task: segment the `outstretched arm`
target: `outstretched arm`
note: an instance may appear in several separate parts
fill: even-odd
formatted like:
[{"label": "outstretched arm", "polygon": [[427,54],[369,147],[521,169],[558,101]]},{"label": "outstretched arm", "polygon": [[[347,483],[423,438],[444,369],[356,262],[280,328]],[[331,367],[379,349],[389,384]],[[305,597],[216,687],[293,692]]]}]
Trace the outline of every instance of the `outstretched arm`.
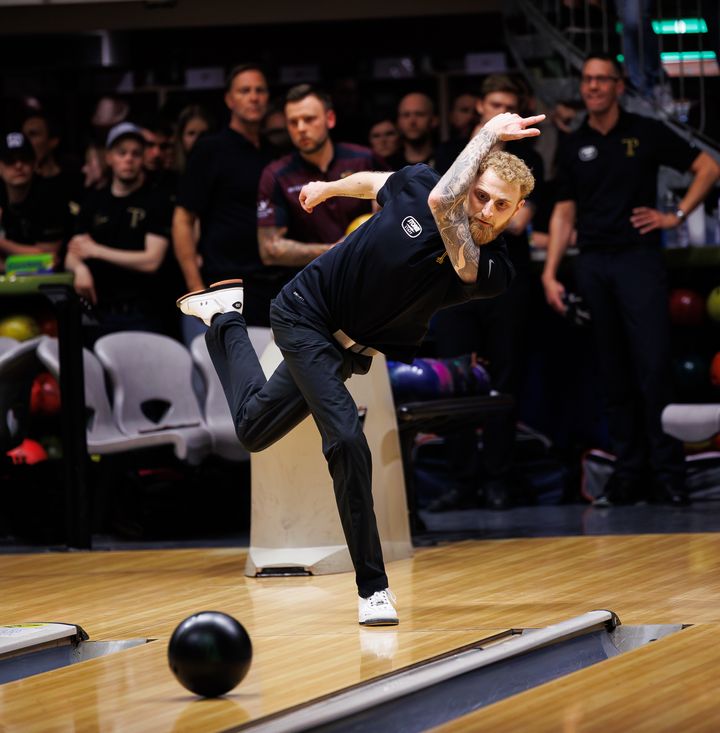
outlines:
[{"label": "outstretched arm", "polygon": [[464,282],[476,282],[480,248],[474,243],[470,231],[470,224],[465,207],[468,191],[475,181],[480,163],[491,151],[497,142],[540,135],[540,131],[530,126],[543,120],[545,116],[541,115],[524,118],[512,113],[503,113],[491,119],[468,144],[431,192],[427,200],[454,268]]},{"label": "outstretched arm", "polygon": [[378,193],[393,172],[380,172],[360,171],[338,180],[332,181],[316,181],[306,184],[299,193],[299,200],[304,210],[311,214],[313,208],[329,198],[336,196],[344,196],[365,199],[375,199]]}]

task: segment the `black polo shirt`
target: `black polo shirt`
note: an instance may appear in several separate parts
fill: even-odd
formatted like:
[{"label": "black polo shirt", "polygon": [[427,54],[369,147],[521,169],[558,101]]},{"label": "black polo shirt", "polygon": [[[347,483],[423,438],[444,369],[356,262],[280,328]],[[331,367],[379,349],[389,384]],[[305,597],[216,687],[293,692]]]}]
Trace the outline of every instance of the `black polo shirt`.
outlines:
[{"label": "black polo shirt", "polygon": [[202,136],[195,144],[189,157],[186,170],[180,181],[176,203],[197,215],[200,220],[200,235],[199,250],[203,259],[202,273],[206,282],[253,273],[263,268],[258,252],[256,211],[258,185],[262,171],[272,158],[264,142],[259,149],[240,133],[227,127],[217,134]]},{"label": "black polo shirt", "polygon": [[[76,223],[76,234],[88,234],[98,243],[118,250],[141,251],[145,249],[145,240],[147,233],[167,238],[169,211],[163,197],[145,186],[123,197],[113,195],[109,186],[101,190],[90,193],[83,202]],[[157,286],[155,273],[145,273],[98,259],[84,260],[94,279],[99,305],[141,304],[150,302]]]},{"label": "black polo shirt", "polygon": [[23,202],[13,204],[9,203],[6,185],[0,180],[0,227],[5,233],[5,238],[16,243],[28,245],[60,241],[65,237],[69,221],[69,211],[67,197],[51,182],[34,174],[28,192]]},{"label": "black polo shirt", "polygon": [[297,312],[321,319],[332,332],[340,328],[357,342],[378,349],[391,358],[411,361],[425,335],[430,318],[439,309],[477,298],[491,297],[502,293],[515,275],[502,238],[482,247],[476,284],[464,284],[453,268],[427,202],[429,193],[439,180],[439,175],[425,164],[406,167],[391,176],[378,194],[377,200],[384,208],[339,244],[311,263],[282,290],[279,302]]},{"label": "black polo shirt", "polygon": [[558,154],[557,201],[570,200],[576,202],[577,216],[578,247],[584,248],[622,247],[639,244],[660,245],[660,230],[655,230],[643,235],[631,225],[630,218],[633,208],[642,207],[657,208],[657,178],[659,166],[664,165],[685,172],[700,152],[658,121],[621,110],[617,124],[605,135],[590,127],[586,119],[576,132],[562,137]]}]

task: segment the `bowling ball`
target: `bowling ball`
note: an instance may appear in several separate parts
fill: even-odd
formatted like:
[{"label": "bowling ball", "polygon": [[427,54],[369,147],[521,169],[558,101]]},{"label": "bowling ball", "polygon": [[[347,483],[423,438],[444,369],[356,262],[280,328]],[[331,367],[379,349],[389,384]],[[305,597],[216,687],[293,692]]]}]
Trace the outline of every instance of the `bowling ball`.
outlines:
[{"label": "bowling ball", "polygon": [[442,395],[439,376],[428,362],[422,359],[416,359],[410,364],[394,362],[389,367],[391,388],[396,402],[411,401],[421,401],[435,399]]},{"label": "bowling ball", "polygon": [[61,459],[63,454],[62,438],[57,435],[46,435],[40,437],[40,443],[47,453],[48,459],[52,460]]},{"label": "bowling ball", "polygon": [[247,675],[252,659],[252,645],[249,635],[241,623],[228,614],[214,611],[204,611],[192,615],[181,622],[174,631],[168,644],[168,660],[170,668],[180,684],[193,693],[206,697],[217,697],[229,692]]},{"label": "bowling ball", "polygon": [[720,352],[717,352],[714,356],[711,363],[710,368],[710,378],[711,382],[714,387],[720,387]]},{"label": "bowling ball", "polygon": [[471,366],[471,359],[469,355],[458,357],[442,359],[443,363],[447,366],[452,376],[454,389],[453,392],[455,396],[467,396],[473,393],[473,381],[470,374]]},{"label": "bowling ball", "polygon": [[679,326],[696,326],[701,324],[703,320],[706,307],[705,303],[702,297],[694,291],[686,289],[674,289],[670,295],[670,315],[672,323]]},{"label": "bowling ball", "polygon": [[696,399],[702,397],[709,389],[708,377],[709,373],[709,362],[702,356],[693,354],[676,358],[673,363],[673,368],[677,390],[681,399]]},{"label": "bowling ball", "polygon": [[26,438],[20,445],[8,451],[7,454],[11,459],[14,465],[25,464],[32,465],[47,460],[48,456],[42,445],[36,441]]},{"label": "bowling ball", "polygon": [[427,358],[423,360],[428,363],[438,377],[439,383],[439,392],[441,397],[449,397],[453,395],[454,387],[452,373],[446,364],[440,360]]},{"label": "bowling ball", "polygon": [[367,213],[357,217],[351,221],[346,230],[345,235],[347,236],[353,232],[372,217],[374,215],[371,213]]},{"label": "bowling ball", "polygon": [[44,312],[37,315],[36,320],[41,333],[48,336],[56,338],[58,337],[58,325],[55,316],[51,313],[46,313]]},{"label": "bowling ball", "polygon": [[489,394],[491,387],[490,376],[485,368],[479,364],[471,365],[471,374],[474,384],[474,393],[479,394]]},{"label": "bowling ball", "polygon": [[59,385],[56,378],[46,371],[37,375],[32,383],[30,405],[31,413],[37,415],[52,415],[56,414],[60,411],[61,403],[61,398]]},{"label": "bowling ball", "polygon": [[0,336],[12,338],[21,341],[27,340],[40,334],[40,329],[36,321],[29,316],[18,314],[8,316],[0,320]]},{"label": "bowling ball", "polygon": [[720,286],[713,289],[709,294],[706,301],[706,309],[709,316],[713,321],[720,322]]}]

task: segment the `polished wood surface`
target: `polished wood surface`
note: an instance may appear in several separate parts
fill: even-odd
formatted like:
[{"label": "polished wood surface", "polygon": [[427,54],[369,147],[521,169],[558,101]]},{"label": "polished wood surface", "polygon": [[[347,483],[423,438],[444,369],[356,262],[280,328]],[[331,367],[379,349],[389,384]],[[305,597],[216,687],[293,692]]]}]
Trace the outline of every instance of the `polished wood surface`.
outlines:
[{"label": "polished wood surface", "polygon": [[[543,626],[598,608],[612,608],[626,624],[687,623],[699,626],[497,704],[444,728],[469,730],[600,730],[636,729],[635,722],[649,730],[717,730],[720,700],[713,685],[718,665],[716,637],[720,620],[720,535],[653,535],[505,540],[461,543],[417,550],[414,558],[389,564],[390,584],[399,597],[400,627],[364,629],[357,626],[355,590],[351,574],[307,578],[255,579],[243,577],[245,550],[225,549],[45,554],[0,557],[0,623],[59,621],[82,625],[94,640],[150,638],[150,643],[109,656],[0,686],[0,731],[219,731],[411,664],[511,627]],[[174,627],[187,615],[205,609],[222,610],[240,619],[253,639],[255,654],[249,677],[232,693],[220,700],[200,700],[180,687],[167,668],[166,643]],[[653,720],[654,699],[659,701],[660,718]]]}]

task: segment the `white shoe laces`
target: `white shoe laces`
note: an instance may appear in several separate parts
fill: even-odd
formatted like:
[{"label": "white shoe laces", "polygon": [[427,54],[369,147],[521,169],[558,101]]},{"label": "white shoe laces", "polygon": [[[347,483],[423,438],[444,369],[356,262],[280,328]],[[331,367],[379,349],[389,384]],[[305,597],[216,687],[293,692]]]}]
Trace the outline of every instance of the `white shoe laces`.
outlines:
[{"label": "white shoe laces", "polygon": [[367,599],[367,601],[371,607],[377,607],[382,606],[388,603],[396,603],[396,596],[388,589],[376,592]]}]

